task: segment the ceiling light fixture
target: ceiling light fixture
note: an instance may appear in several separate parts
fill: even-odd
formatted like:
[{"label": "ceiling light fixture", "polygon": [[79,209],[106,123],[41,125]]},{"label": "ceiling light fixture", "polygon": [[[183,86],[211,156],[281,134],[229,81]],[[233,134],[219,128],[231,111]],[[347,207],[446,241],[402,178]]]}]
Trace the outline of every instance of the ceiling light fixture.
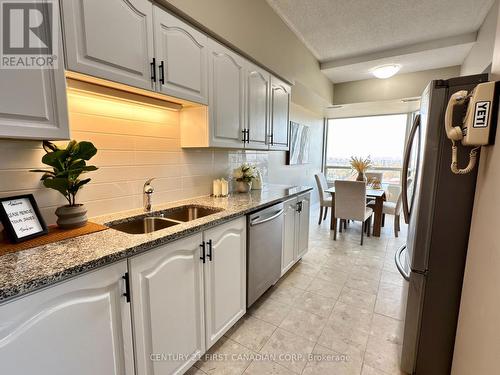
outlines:
[{"label": "ceiling light fixture", "polygon": [[393,64],[389,64],[391,65],[385,65],[377,67],[372,70],[372,73],[376,78],[383,79],[389,78],[393,76],[400,70],[401,66],[399,65]]}]

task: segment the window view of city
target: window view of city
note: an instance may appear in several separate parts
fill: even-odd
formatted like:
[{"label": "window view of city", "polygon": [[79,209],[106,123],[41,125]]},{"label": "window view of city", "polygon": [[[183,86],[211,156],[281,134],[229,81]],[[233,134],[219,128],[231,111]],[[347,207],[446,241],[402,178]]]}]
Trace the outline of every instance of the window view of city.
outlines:
[{"label": "window view of city", "polygon": [[339,119],[330,119],[328,123],[328,130],[326,164],[326,176],[329,182],[339,179],[355,179],[356,175],[350,168],[350,160],[351,156],[368,157],[373,161],[371,171],[383,172],[383,184],[400,185],[400,180],[407,121],[407,114],[393,115],[374,116]]}]

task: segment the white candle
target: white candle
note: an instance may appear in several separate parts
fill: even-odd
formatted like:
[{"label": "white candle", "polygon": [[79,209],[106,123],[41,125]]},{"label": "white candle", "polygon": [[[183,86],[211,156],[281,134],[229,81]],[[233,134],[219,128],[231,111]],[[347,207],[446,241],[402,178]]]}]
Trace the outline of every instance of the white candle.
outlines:
[{"label": "white candle", "polygon": [[216,198],[217,197],[221,195],[221,181],[218,179],[217,179],[213,181],[213,194]]},{"label": "white candle", "polygon": [[223,196],[227,196],[228,194],[228,181],[224,179],[221,179],[221,195]]}]

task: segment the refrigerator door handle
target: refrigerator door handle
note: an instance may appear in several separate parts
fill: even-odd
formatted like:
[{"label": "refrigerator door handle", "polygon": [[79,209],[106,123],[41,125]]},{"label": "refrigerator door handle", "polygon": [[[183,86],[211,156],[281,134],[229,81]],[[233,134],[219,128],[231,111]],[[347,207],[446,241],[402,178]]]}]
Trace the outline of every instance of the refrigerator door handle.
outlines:
[{"label": "refrigerator door handle", "polygon": [[[410,222],[409,221],[410,213],[408,199],[407,191],[408,187],[408,172],[411,153],[413,143],[418,127],[420,124],[420,115],[417,115],[414,120],[408,139],[407,147],[406,148],[403,162],[402,175],[402,205],[404,218],[406,223]],[[416,181],[413,182],[415,185]]]},{"label": "refrigerator door handle", "polygon": [[398,270],[402,276],[406,281],[409,281],[410,279],[410,274],[405,271],[403,266],[401,262],[401,256],[403,252],[406,248],[406,245],[403,245],[396,251],[395,256],[395,263]]}]

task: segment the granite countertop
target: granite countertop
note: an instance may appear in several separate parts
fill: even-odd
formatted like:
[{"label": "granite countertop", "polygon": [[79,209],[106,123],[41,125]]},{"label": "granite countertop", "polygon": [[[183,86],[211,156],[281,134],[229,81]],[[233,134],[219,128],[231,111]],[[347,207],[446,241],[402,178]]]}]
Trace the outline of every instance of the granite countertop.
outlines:
[{"label": "granite countertop", "polygon": [[[129,234],[111,229],[66,240],[18,252],[0,256],[0,303],[18,296],[72,277],[79,274],[114,262],[217,225],[295,195],[312,190],[311,186],[297,186],[265,185],[263,190],[256,190],[246,194],[234,194],[226,198],[216,198],[208,196],[189,199],[154,206],[154,212],[189,204],[224,209],[222,211],[191,221],[180,224],[148,234]],[[93,222],[103,224],[145,214],[141,208],[115,214],[92,218]]]}]

